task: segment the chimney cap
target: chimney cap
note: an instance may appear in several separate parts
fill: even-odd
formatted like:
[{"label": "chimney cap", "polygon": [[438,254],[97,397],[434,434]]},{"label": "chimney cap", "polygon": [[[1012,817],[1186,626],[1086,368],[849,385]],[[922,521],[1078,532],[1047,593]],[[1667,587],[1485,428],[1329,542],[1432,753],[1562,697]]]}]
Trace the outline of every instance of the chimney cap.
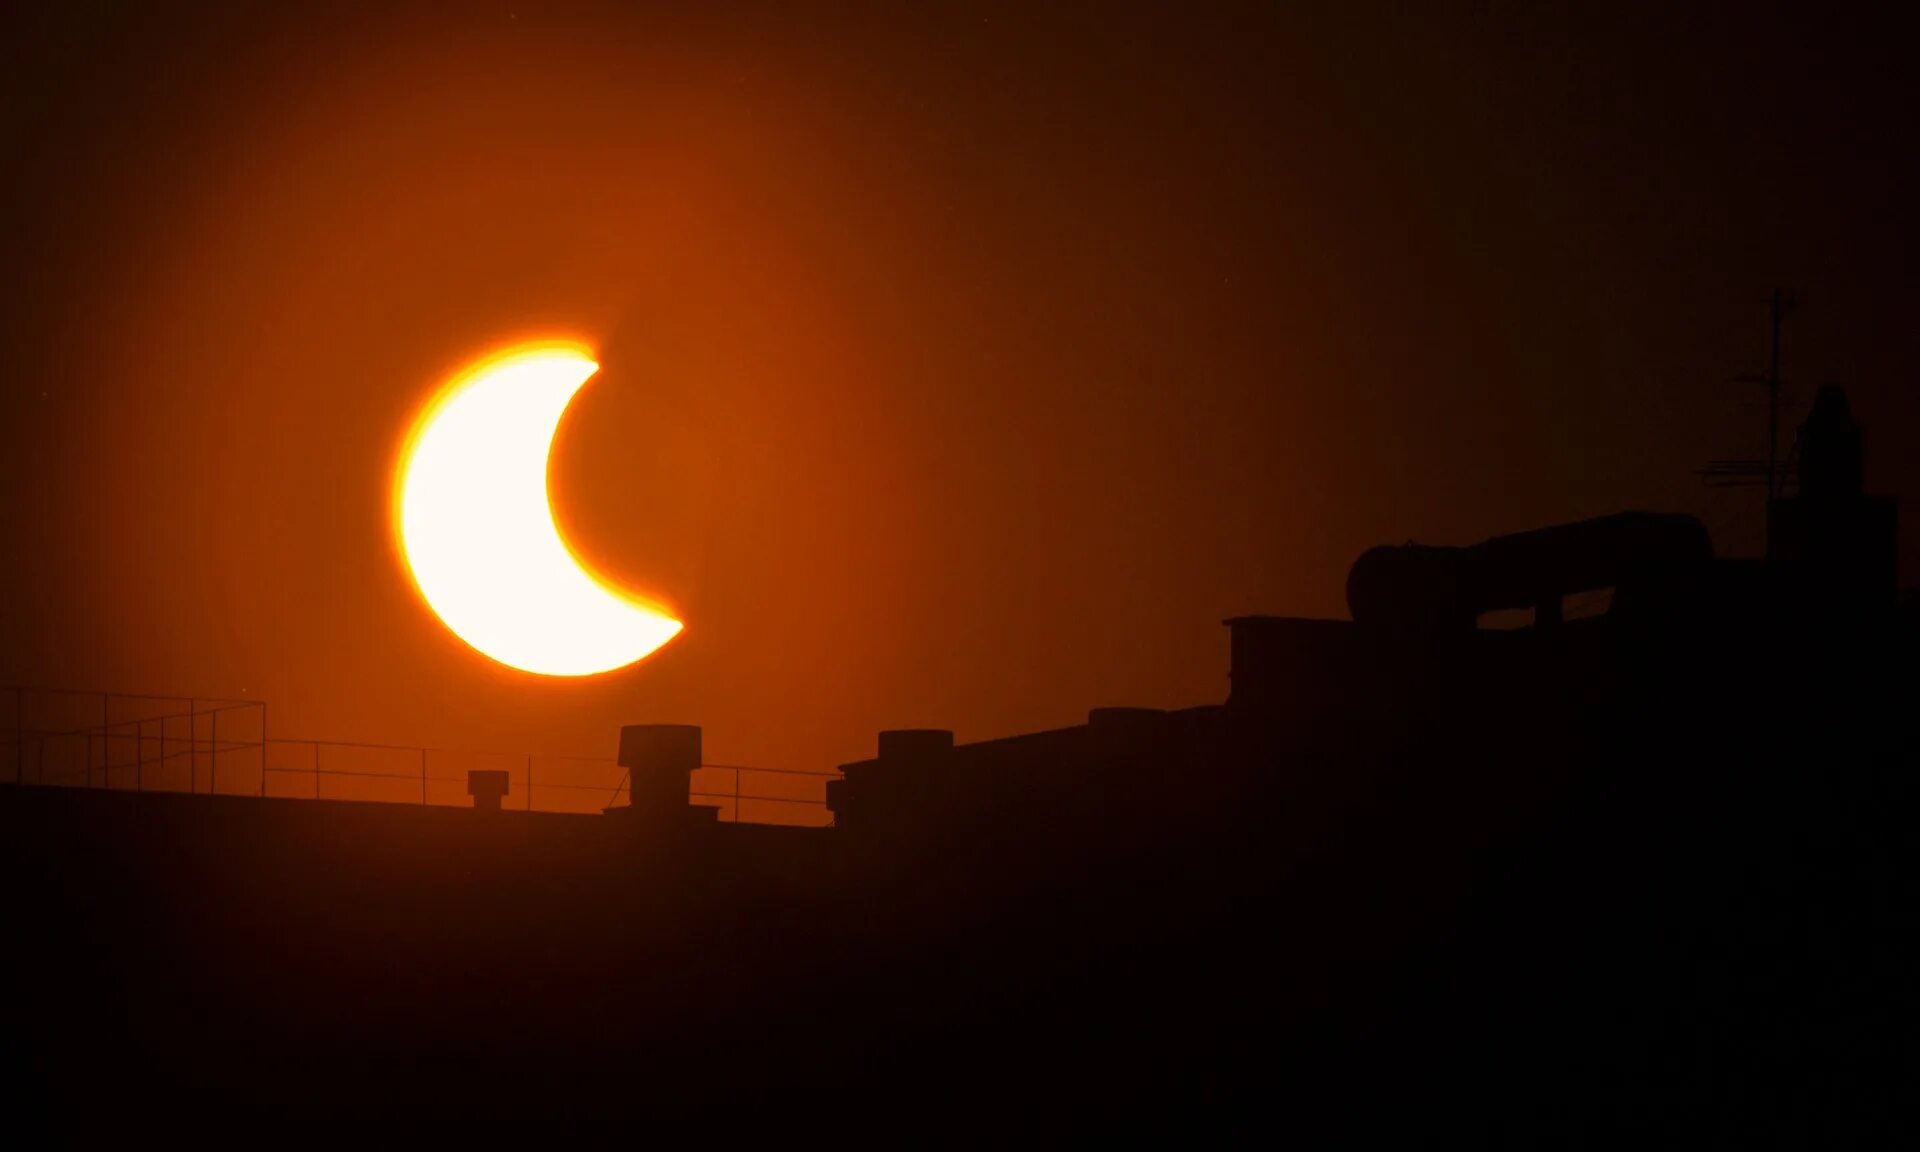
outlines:
[{"label": "chimney cap", "polygon": [[621,726],[620,733],[618,763],[629,770],[678,769],[692,770],[700,765],[702,758],[702,728],[697,725],[671,724],[637,724]]}]

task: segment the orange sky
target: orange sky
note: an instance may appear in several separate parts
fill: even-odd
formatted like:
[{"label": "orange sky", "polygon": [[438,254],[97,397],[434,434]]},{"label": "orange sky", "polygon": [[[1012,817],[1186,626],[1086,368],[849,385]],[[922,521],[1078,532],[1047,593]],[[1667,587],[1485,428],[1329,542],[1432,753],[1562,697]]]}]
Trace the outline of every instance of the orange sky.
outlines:
[{"label": "orange sky", "polygon": [[[1759,523],[1751,496],[1706,493],[1689,472],[1710,457],[1758,452],[1758,414],[1728,377],[1763,366],[1764,295],[1779,280],[1807,300],[1790,329],[1789,371],[1852,386],[1877,487],[1915,493],[1914,166],[1892,38],[1859,28],[1830,36],[1760,16],[1732,43],[1723,24],[1533,16],[1364,28],[1349,6],[1253,16],[960,7],[899,13],[665,15],[625,6],[497,4],[458,19],[441,12],[37,14],[7,58],[5,143],[21,175],[7,193],[16,273],[6,290],[0,681],[270,699],[276,734],[610,756],[621,722],[698,722],[711,760],[818,769],[870,754],[876,728],[934,725],[969,739],[1075,722],[1093,705],[1205,703],[1225,696],[1225,616],[1256,611],[1339,615],[1345,567],[1367,545],[1410,538],[1452,542],[1635,506],[1700,512],[1728,551],[1752,548]],[[674,604],[689,629],[651,661],[599,679],[547,681],[490,664],[444,631],[416,598],[388,543],[389,468],[412,411],[475,353],[525,335],[582,337],[603,365],[561,424],[550,481],[564,532],[597,569]]]}]

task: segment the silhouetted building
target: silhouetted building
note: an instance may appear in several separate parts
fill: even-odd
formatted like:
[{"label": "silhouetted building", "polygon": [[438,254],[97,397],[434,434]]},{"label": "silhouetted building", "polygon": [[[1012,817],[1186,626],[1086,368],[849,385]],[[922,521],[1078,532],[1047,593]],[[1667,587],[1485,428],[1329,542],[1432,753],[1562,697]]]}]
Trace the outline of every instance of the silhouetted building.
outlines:
[{"label": "silhouetted building", "polygon": [[[1862,494],[1859,434],[1838,392],[1825,392],[1801,431],[1801,491],[1772,505],[1775,547],[1766,561],[1719,560],[1693,518],[1633,512],[1450,547],[1372,548],[1348,574],[1349,621],[1235,616],[1224,702],[1190,709],[1093,708],[1084,724],[959,745],[946,730],[891,730],[826,788],[832,829],[724,824],[689,802],[700,728],[635,724],[619,734],[630,799],[599,818],[23,787],[0,789],[0,873],[13,877],[20,997],[0,998],[26,1051],[13,1080],[77,1108],[103,1069],[136,1068],[172,1091],[199,1093],[209,1075],[298,1113],[311,1093],[379,1102],[486,1082],[595,1102],[625,1117],[687,1109],[710,1123],[749,1099],[887,1138],[876,1116],[909,1116],[913,1131],[1005,1130],[1045,1117],[1128,1134],[1149,1114],[1189,1132],[1202,1116],[1285,1141],[1350,1144],[1387,1131],[1478,1145],[1840,1143],[1882,1133],[1912,1084],[1902,1047],[1920,1027],[1909,989],[1920,955],[1906,927],[1920,893],[1912,819],[1913,597],[1894,626],[1893,501]],[[1488,612],[1531,609],[1532,628],[1478,627]],[[1566,598],[1606,590],[1606,611],[1576,619]],[[496,807],[505,789],[474,775],[475,806]]]}]

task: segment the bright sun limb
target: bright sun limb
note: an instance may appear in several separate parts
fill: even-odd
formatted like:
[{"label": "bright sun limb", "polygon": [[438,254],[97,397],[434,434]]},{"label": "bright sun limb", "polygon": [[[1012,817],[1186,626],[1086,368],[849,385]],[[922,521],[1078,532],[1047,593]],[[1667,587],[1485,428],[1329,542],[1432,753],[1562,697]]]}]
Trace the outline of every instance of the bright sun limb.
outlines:
[{"label": "bright sun limb", "polygon": [[584,568],[560,536],[548,498],[546,475],[552,439],[567,405],[599,366],[578,348],[537,344],[482,361],[447,384],[419,419],[403,457],[396,514],[401,548],[419,592],[442,621],[467,644],[500,663],[545,676],[581,676],[610,671],[647,657],[680,632],[683,625],[655,607],[605,586]]}]

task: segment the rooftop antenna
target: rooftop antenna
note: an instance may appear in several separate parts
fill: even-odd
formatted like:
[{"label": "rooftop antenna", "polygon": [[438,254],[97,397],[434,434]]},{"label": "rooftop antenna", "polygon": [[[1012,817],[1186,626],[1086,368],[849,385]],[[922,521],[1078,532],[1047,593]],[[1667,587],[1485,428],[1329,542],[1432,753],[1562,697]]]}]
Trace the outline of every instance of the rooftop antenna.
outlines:
[{"label": "rooftop antenna", "polygon": [[[1770,299],[1770,353],[1768,371],[1763,375],[1748,375],[1735,378],[1737,383],[1764,385],[1767,390],[1767,455],[1763,460],[1733,459],[1711,461],[1701,474],[1710,485],[1721,487],[1764,485],[1768,507],[1783,494],[1787,475],[1792,469],[1792,462],[1781,460],[1779,450],[1779,414],[1782,393],[1781,362],[1781,339],[1784,315],[1798,303],[1777,287]],[[1771,555],[1771,515],[1762,519],[1767,525],[1766,552]]]},{"label": "rooftop antenna", "polygon": [[1768,454],[1765,474],[1768,500],[1777,499],[1781,494],[1781,473],[1778,450],[1778,417],[1781,387],[1780,368],[1780,350],[1783,313],[1792,303],[1784,299],[1781,290],[1776,288],[1772,294],[1770,311],[1771,335],[1769,368],[1765,377],[1748,376],[1740,378],[1738,382],[1765,385],[1768,393]]}]

